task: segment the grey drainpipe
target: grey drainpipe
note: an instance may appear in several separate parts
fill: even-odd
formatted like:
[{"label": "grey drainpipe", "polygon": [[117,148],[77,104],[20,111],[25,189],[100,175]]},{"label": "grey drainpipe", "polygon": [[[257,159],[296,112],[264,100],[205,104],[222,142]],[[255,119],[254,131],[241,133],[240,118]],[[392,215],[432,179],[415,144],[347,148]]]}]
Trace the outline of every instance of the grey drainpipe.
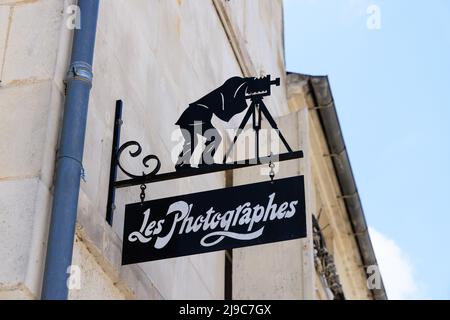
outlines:
[{"label": "grey drainpipe", "polygon": [[67,88],[64,110],[64,115],[58,154],[56,176],[48,241],[46,260],[41,298],[47,300],[60,300],[67,299],[68,293],[67,281],[68,277],[67,269],[71,265],[75,230],[82,163],[89,96],[92,83],[92,66],[99,4],[99,0],[78,0],[80,13],[81,29],[75,29],[72,46],[71,61],[66,80]]}]

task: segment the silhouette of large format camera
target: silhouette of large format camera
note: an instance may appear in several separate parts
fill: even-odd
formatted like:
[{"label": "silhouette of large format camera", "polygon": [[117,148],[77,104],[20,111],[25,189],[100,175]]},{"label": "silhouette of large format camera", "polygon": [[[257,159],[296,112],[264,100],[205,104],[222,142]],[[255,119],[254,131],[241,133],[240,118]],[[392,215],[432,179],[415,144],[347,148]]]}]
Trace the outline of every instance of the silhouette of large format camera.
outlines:
[{"label": "silhouette of large format camera", "polygon": [[248,83],[246,95],[246,99],[253,99],[259,97],[269,96],[271,93],[271,85],[280,86],[280,78],[276,78],[273,80],[270,79],[270,75],[268,75],[260,78],[255,78],[251,79]]}]

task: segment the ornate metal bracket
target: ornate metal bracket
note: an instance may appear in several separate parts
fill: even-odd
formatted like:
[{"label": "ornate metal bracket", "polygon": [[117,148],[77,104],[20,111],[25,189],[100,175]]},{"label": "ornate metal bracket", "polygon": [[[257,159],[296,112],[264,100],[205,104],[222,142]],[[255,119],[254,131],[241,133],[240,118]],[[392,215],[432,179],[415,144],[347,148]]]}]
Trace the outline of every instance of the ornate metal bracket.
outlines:
[{"label": "ornate metal bracket", "polygon": [[[127,154],[126,149],[130,157],[135,158],[142,154],[142,148],[139,142],[135,141],[129,141],[120,146],[120,132],[122,123],[122,101],[117,101],[116,105],[114,129],[113,144],[111,159],[110,176],[107,209],[106,219],[111,226],[113,219],[115,192],[117,188],[129,187],[139,185],[144,186],[141,190],[145,190],[145,185],[151,183],[223,171],[236,169],[264,164],[268,164],[273,166],[273,163],[295,159],[303,158],[303,151],[293,151],[288,144],[262,100],[264,96],[270,95],[270,85],[280,86],[279,78],[271,80],[269,75],[260,79],[252,78],[246,78],[238,81],[248,81],[248,86],[242,98],[251,100],[251,103],[234,139],[231,146],[226,152],[222,163],[215,163],[195,168],[189,167],[178,171],[163,173],[159,173],[161,166],[161,162],[156,155],[150,154],[143,157],[142,162],[144,169],[141,173],[132,173],[126,170],[120,158]],[[253,118],[253,128],[255,132],[255,158],[242,161],[226,162],[227,158],[236,142],[236,140],[250,118]],[[276,129],[280,138],[288,152],[276,155],[264,156],[259,156],[259,131],[261,127],[261,114],[267,119],[272,128]],[[201,99],[201,103],[208,103],[214,98],[211,94],[218,94],[217,89]],[[130,179],[121,180],[117,181],[117,167]],[[231,92],[232,97],[236,97],[239,89]],[[272,169],[270,177],[273,181],[274,173]],[[225,90],[225,95],[230,94],[230,92]],[[221,98],[223,104],[223,93],[221,93]]]},{"label": "ornate metal bracket", "polygon": [[121,170],[125,174],[129,177],[133,179],[139,178],[144,179],[154,177],[160,169],[161,163],[159,159],[156,155],[150,154],[144,157],[142,161],[143,166],[147,168],[150,167],[148,163],[149,161],[154,160],[156,161],[156,164],[151,172],[147,173],[143,171],[141,175],[136,175],[131,173],[124,169],[123,165],[122,165],[120,160],[123,152],[130,147],[135,146],[138,148],[134,151],[129,151],[129,155],[134,158],[139,156],[142,152],[142,148],[140,144],[136,141],[128,141],[119,148],[117,152],[117,165]]}]

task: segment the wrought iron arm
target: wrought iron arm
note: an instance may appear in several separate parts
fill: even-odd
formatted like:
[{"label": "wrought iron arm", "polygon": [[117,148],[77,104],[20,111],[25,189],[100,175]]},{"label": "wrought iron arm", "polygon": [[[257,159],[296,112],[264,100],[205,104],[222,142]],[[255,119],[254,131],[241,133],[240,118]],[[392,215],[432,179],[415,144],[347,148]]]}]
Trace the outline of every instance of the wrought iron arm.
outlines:
[{"label": "wrought iron arm", "polygon": [[254,166],[263,164],[267,164],[271,162],[278,162],[296,159],[303,158],[303,151],[295,151],[272,156],[263,157],[229,163],[221,164],[212,164],[204,167],[187,169],[179,171],[157,174],[152,174],[158,167],[150,174],[139,176],[129,175],[131,179],[116,181],[113,184],[115,188],[131,187],[132,186],[151,183],[176,179],[194,176],[235,169]]}]

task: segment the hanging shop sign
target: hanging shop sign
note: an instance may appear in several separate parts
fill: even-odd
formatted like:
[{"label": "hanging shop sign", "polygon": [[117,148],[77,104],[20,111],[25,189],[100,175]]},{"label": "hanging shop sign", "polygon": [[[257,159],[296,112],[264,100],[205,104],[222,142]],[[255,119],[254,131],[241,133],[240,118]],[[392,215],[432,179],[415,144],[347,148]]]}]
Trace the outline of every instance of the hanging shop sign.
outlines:
[{"label": "hanging shop sign", "polygon": [[[304,181],[302,176],[280,179],[275,179],[274,162],[303,158],[303,151],[293,151],[282,134],[262,98],[271,95],[271,86],[280,86],[280,78],[273,79],[268,75],[260,78],[233,77],[227,80],[219,87],[187,106],[176,122],[183,135],[184,143],[175,165],[175,171],[160,173],[161,163],[157,155],[151,154],[142,157],[143,170],[138,173],[133,173],[125,168],[120,159],[125,155],[135,158],[141,156],[142,148],[138,141],[128,141],[120,145],[120,134],[122,122],[122,102],[118,100],[116,107],[107,212],[106,219],[112,225],[116,189],[140,185],[140,202],[126,205],[124,226],[122,264],[128,264],[248,246],[306,237]],[[156,182],[170,180],[259,165],[268,164],[270,168],[270,181],[149,201],[145,201],[147,185]],[[236,134],[225,153],[221,163],[214,162],[214,155],[222,140],[218,131],[213,125],[211,119],[215,117],[227,122],[236,115],[247,110],[243,117]],[[237,161],[227,161],[244,127],[251,121],[255,137],[255,158]],[[286,149],[287,153],[260,155],[259,138],[263,117],[276,132]],[[198,136],[203,136],[205,141],[200,162],[196,168],[191,166],[192,155],[200,140]],[[117,169],[121,170],[128,178],[123,180],[117,180]]]},{"label": "hanging shop sign", "polygon": [[303,176],[299,176],[278,180],[258,183],[149,201],[126,205],[125,212],[122,264],[128,264],[228,249],[262,244],[305,237],[306,233],[305,202]]}]

